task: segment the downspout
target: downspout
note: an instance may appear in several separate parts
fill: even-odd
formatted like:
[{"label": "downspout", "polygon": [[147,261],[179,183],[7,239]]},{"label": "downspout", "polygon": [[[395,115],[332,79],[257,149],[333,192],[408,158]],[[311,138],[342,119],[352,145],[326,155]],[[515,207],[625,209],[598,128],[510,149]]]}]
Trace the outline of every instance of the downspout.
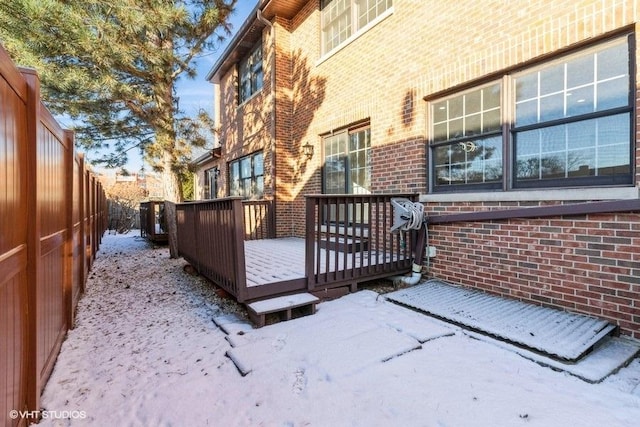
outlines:
[{"label": "downspout", "polygon": [[271,176],[273,188],[273,199],[272,203],[273,207],[273,213],[275,233],[277,238],[276,192],[277,194],[276,164],[276,60],[275,62],[276,44],[275,29],[273,24],[263,16],[261,11],[258,7],[256,14],[256,19],[266,25],[269,29],[271,41],[271,55],[270,60],[271,64],[270,69],[271,99],[272,103],[271,124],[271,139],[272,143],[271,158]]},{"label": "downspout", "polygon": [[425,242],[427,238],[427,226],[425,223],[417,232],[416,244],[414,245],[412,268],[411,276],[394,276],[387,278],[390,280],[396,285],[400,285],[413,286],[420,282],[422,278],[422,262],[424,257],[425,247]]}]

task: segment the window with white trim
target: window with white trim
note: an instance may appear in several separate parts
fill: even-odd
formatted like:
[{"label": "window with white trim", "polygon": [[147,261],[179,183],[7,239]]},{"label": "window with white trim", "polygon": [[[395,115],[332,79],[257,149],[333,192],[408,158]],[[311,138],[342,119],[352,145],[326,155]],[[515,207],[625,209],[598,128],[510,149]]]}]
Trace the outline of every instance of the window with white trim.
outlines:
[{"label": "window with white trim", "polygon": [[321,4],[322,16],[322,53],[326,54],[343,43],[352,36],[363,30],[372,22],[392,7],[392,0],[322,0]]},{"label": "window with white trim", "polygon": [[369,194],[371,190],[371,150],[370,127],[359,128],[337,132],[323,139],[324,149],[324,163],[323,186],[325,194]]},{"label": "window with white trim", "polygon": [[[633,113],[630,42],[630,36],[609,41],[505,76],[502,80],[430,102],[431,139],[430,143],[432,187],[434,191],[468,191],[478,189],[504,188],[508,189],[605,185],[630,185],[633,181]],[[509,108],[501,108],[501,99],[509,104]],[[513,111],[511,119],[506,112]]]}]

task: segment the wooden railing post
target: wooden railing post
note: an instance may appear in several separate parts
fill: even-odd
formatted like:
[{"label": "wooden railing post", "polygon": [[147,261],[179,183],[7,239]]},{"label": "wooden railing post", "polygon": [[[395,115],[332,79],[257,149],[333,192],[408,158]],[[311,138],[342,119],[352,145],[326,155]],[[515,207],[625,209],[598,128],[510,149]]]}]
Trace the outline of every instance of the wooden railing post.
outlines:
[{"label": "wooden railing post", "polygon": [[316,229],[318,226],[318,222],[316,219],[320,217],[319,210],[317,213],[316,204],[317,199],[312,196],[307,196],[305,202],[306,202],[305,209],[305,275],[307,279],[307,289],[311,292],[314,288],[316,283],[315,270],[315,265],[316,255],[315,251],[316,247]]},{"label": "wooden railing post", "polygon": [[237,298],[238,302],[245,302],[247,295],[247,290],[246,271],[244,245],[245,238],[244,209],[241,199],[237,198],[232,201],[232,213],[233,217],[232,222],[234,226],[233,246],[235,265],[235,279],[238,292]]}]

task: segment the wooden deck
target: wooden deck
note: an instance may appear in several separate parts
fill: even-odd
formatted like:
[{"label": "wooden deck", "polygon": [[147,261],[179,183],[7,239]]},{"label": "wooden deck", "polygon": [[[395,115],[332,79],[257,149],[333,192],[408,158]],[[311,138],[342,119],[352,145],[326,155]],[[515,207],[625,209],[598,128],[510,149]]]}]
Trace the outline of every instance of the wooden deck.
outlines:
[{"label": "wooden deck", "polygon": [[[415,195],[398,194],[394,195],[321,195],[307,196],[305,238],[289,237],[274,239],[272,214],[269,204],[244,201],[237,197],[179,204],[176,208],[177,235],[179,253],[201,273],[243,303],[250,303],[264,299],[304,292],[322,296],[330,295],[329,288],[339,294],[340,288],[354,291],[359,283],[378,278],[409,272],[412,264],[411,235],[407,233],[407,241],[403,242],[400,235],[389,233],[393,216],[390,201],[392,197],[415,197]],[[263,227],[264,231],[257,234],[252,231],[256,227]]]},{"label": "wooden deck", "polygon": [[140,222],[141,236],[144,237],[153,242],[160,243],[166,243],[168,240],[168,236],[165,223],[164,210],[164,201],[150,201],[140,203]]},{"label": "wooden deck", "polygon": [[[287,238],[245,241],[245,262],[247,286],[254,287],[298,280],[305,280],[305,239],[291,237]],[[330,250],[326,251],[318,251],[321,255],[319,259],[320,273],[341,271],[347,269],[357,269],[404,259],[401,255],[387,254],[380,252],[353,252],[355,256],[342,257],[342,251]]]},{"label": "wooden deck", "polygon": [[301,238],[290,237],[278,239],[268,239],[245,241],[245,260],[247,287],[254,287],[274,283],[301,279],[305,280],[305,241]]}]

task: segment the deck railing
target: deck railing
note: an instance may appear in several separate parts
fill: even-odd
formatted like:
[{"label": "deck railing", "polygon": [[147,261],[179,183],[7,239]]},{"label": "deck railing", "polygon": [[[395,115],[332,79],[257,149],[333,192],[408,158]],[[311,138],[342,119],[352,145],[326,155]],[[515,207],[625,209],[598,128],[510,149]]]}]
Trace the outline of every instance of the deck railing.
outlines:
[{"label": "deck railing", "polygon": [[392,197],[403,197],[415,199],[417,195],[394,194],[390,195],[327,195],[307,196],[306,214],[305,277],[267,285],[248,287],[246,277],[245,240],[268,238],[275,235],[274,231],[271,206],[269,202],[248,202],[236,197],[178,204],[176,210],[178,253],[203,275],[231,294],[240,302],[302,290],[305,286],[310,291],[321,291],[328,288],[349,286],[355,291],[359,282],[410,272],[412,261],[411,254],[412,234],[390,233],[393,220],[393,209],[390,202]]},{"label": "deck railing", "polygon": [[243,201],[238,197],[233,197],[197,202],[189,202],[176,205],[176,212],[178,251],[181,256],[195,267],[199,273],[203,275],[234,296],[240,303],[246,299],[246,279],[244,245],[245,234]]},{"label": "deck railing", "polygon": [[275,218],[273,206],[273,202],[268,200],[252,200],[242,202],[244,210],[245,240],[254,240],[275,238]]},{"label": "deck railing", "polygon": [[382,195],[311,195],[306,197],[306,246],[305,253],[306,275],[310,292],[314,289],[349,285],[355,290],[358,282],[379,278],[410,271],[412,262],[411,257],[411,233],[389,233],[393,220],[393,209],[390,202],[393,197],[404,197],[414,200],[418,197],[414,194],[384,194]]},{"label": "deck railing", "polygon": [[140,221],[141,235],[154,242],[166,242],[168,239],[168,232],[164,215],[164,201],[149,201],[140,203]]}]

